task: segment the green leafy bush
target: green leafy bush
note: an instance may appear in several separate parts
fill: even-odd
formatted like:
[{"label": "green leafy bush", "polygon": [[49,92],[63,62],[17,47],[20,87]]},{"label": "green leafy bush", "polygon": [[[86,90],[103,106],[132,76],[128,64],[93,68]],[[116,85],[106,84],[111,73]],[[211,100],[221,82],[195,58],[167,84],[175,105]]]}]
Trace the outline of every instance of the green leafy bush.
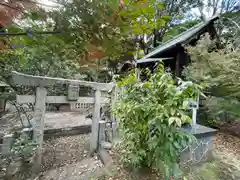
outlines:
[{"label": "green leafy bush", "polygon": [[166,177],[177,175],[180,171],[178,164],[179,162],[179,154],[182,148],[192,141],[194,137],[178,130],[183,124],[190,124],[191,119],[188,115],[187,102],[190,100],[194,100],[199,93],[201,93],[201,86],[200,86],[189,81],[185,82],[179,79],[178,83],[176,84],[171,74],[164,71],[164,67],[161,63],[155,75],[149,75],[149,80],[144,82],[139,82],[136,77],[135,73],[121,80],[117,85],[122,89],[119,100],[114,107],[114,111],[119,120],[119,125],[122,138],[121,142],[119,144],[119,148],[123,162],[124,162],[133,167],[138,168],[147,166],[164,172]]},{"label": "green leafy bush", "polygon": [[24,161],[28,159],[28,158],[32,158],[35,155],[37,147],[38,144],[34,141],[30,139],[25,139],[20,137],[16,139],[12,147],[12,148],[11,152],[14,157],[16,157],[20,158]]}]

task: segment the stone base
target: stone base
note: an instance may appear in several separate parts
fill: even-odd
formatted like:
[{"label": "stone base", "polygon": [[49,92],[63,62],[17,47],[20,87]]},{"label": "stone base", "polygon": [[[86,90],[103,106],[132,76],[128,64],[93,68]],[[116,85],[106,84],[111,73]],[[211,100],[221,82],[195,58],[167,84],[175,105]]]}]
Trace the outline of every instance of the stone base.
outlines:
[{"label": "stone base", "polygon": [[209,128],[205,126],[200,125],[196,124],[195,128],[190,127],[186,128],[182,128],[182,131],[191,133],[196,137],[196,141],[190,145],[185,148],[181,153],[180,160],[180,162],[184,164],[187,163],[192,164],[196,164],[208,161],[208,160],[212,159],[212,140],[217,131],[215,129]]}]

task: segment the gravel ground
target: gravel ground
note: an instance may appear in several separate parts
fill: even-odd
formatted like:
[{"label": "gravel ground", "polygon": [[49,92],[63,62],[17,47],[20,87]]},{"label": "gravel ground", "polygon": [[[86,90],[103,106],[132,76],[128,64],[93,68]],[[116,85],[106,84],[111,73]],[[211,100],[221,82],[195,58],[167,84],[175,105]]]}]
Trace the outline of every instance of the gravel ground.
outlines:
[{"label": "gravel ground", "polygon": [[[189,180],[239,180],[240,178],[240,138],[228,134],[222,133],[217,133],[214,139],[214,153],[216,160],[210,163],[207,163],[202,166],[198,168],[196,172],[193,172],[193,176],[191,175]],[[115,163],[116,168],[116,172],[111,176],[103,176],[102,180],[109,180],[109,178],[113,180],[154,180],[161,179],[159,175],[153,172],[148,169],[144,169],[139,172],[133,172],[129,170],[122,167],[119,162],[119,156],[116,152],[112,151],[112,155]],[[218,179],[211,178],[211,172],[215,171],[218,175]],[[200,171],[201,175],[197,174],[198,170],[199,169],[203,171]]]},{"label": "gravel ground", "polygon": [[[84,125],[88,125],[92,124],[91,119],[85,118],[84,115],[79,112],[46,112],[44,121],[44,125],[45,129],[62,128],[72,127]],[[19,129],[19,127],[22,127],[20,122],[19,117],[17,113],[9,113],[0,118],[0,134],[5,134],[9,133],[15,128]],[[26,118],[23,114],[22,117],[24,120],[24,124],[27,125],[28,125]]]},{"label": "gravel ground", "polygon": [[223,133],[218,133],[214,140],[214,153],[215,155],[219,160],[221,164],[220,165],[220,170],[225,177],[225,179],[239,180],[240,178],[240,138],[238,137]]},{"label": "gravel ground", "polygon": [[42,174],[43,175],[39,177],[39,180],[88,180],[92,179],[95,180],[98,175],[100,172],[103,166],[100,161],[96,159],[96,157],[92,158],[86,158],[84,159],[80,162],[75,163],[66,165],[62,167],[57,168],[46,172]]},{"label": "gravel ground", "polygon": [[92,119],[86,119],[83,114],[82,114],[79,112],[47,112],[45,115],[45,127],[46,129],[51,128],[60,128],[71,127],[83,125],[88,125],[92,123],[91,120]]},{"label": "gravel ground", "polygon": [[0,132],[1,134],[5,134],[9,133],[14,126],[20,126],[20,121],[18,115],[15,113],[9,113],[7,114],[6,114],[2,117],[0,119]]},{"label": "gravel ground", "polygon": [[85,135],[80,135],[68,137],[64,137],[56,138],[46,141],[44,144],[43,162],[42,167],[42,174],[38,180],[85,180],[83,179],[89,180],[90,177],[94,175],[94,173],[98,174],[103,165],[100,160],[96,156],[92,157],[89,157],[89,149],[90,135],[89,134]]},{"label": "gravel ground", "polygon": [[44,147],[43,154],[43,160],[42,171],[44,171],[64,166],[65,165],[74,163],[82,161],[83,159],[88,157],[89,152],[89,148],[90,136],[91,135],[88,134],[84,135],[80,135],[65,137],[54,138],[44,142],[43,149]]},{"label": "gravel ground", "polygon": [[[119,156],[115,151],[111,151],[115,164],[114,165],[114,172],[111,174],[102,173],[104,174],[99,176],[103,170],[101,162],[96,158],[88,158],[89,148],[89,135],[79,135],[81,136],[64,137],[50,140],[45,143],[44,165],[43,170],[45,171],[43,175],[39,180],[154,180],[161,179],[160,176],[152,172],[148,169],[143,169],[137,172],[133,172],[122,167],[119,163]],[[214,140],[214,153],[218,160],[213,163],[215,164],[210,164],[209,169],[213,167],[217,167],[217,172],[221,173],[219,180],[236,180],[240,179],[239,172],[240,174],[240,139],[236,137],[226,134],[218,133]],[[195,174],[193,179],[200,177]],[[209,180],[208,178],[203,180]]]}]

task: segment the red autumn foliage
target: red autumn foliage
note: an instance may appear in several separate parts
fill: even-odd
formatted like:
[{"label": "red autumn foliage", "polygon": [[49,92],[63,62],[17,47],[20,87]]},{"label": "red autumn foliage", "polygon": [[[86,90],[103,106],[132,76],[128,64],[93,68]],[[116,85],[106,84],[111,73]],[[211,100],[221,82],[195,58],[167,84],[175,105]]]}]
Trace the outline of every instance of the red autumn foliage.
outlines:
[{"label": "red autumn foliage", "polygon": [[87,60],[92,60],[101,59],[105,57],[104,51],[103,51],[102,47],[94,45],[95,44],[90,44],[86,47],[88,54],[87,52],[86,59]]},{"label": "red autumn foliage", "polygon": [[[0,28],[4,28],[12,24],[14,19],[20,19],[22,15],[24,10],[39,10],[39,3],[34,0],[7,0],[3,2],[0,2]],[[87,44],[86,50],[87,48],[87,52],[84,58],[85,61],[88,66],[95,67],[96,65],[97,64],[91,62],[91,61],[100,60],[107,56],[106,55],[102,47],[97,45],[94,44],[96,43],[92,43],[88,45]],[[0,40],[0,50],[2,50],[6,48],[5,40],[3,41]],[[115,16],[117,16],[117,12],[114,17],[112,16],[106,16],[106,18],[110,21],[115,21]],[[123,8],[124,6],[124,2],[123,0],[119,0],[119,10]]]},{"label": "red autumn foliage", "polygon": [[20,18],[23,13],[24,10],[28,9],[28,10],[37,8],[36,4],[37,5],[35,0],[7,0],[0,2],[0,28],[4,28],[5,27],[12,24],[13,20],[16,18]]}]

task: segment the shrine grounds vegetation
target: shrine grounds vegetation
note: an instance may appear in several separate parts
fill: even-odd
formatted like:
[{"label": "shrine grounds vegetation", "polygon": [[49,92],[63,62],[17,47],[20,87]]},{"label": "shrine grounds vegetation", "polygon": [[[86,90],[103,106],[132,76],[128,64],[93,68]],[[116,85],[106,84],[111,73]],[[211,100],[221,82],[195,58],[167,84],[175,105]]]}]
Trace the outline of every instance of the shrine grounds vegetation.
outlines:
[{"label": "shrine grounds vegetation", "polygon": [[[207,109],[208,117],[216,120],[220,119],[226,121],[239,119],[240,115],[239,111],[240,103],[240,95],[239,91],[240,85],[239,81],[240,73],[240,50],[239,46],[232,43],[228,43],[223,46],[225,47],[221,49],[217,49],[215,42],[211,41],[208,35],[202,38],[195,47],[187,47],[188,52],[191,56],[192,61],[190,65],[185,68],[184,74],[186,78],[195,82],[196,83],[203,83],[207,84],[206,93],[209,96],[203,104],[206,109]],[[226,119],[226,115],[228,116]]]},{"label": "shrine grounds vegetation", "polygon": [[140,83],[137,79],[136,74],[133,74],[121,80],[118,85],[122,90],[120,99],[116,104],[114,111],[119,120],[120,132],[122,139],[118,146],[121,155],[121,159],[124,164],[133,168],[149,167],[163,173],[166,180],[174,176],[176,177],[183,176],[179,166],[179,156],[181,150],[195,140],[193,136],[183,132],[179,131],[180,126],[191,123],[191,119],[188,114],[187,101],[195,99],[199,93],[201,94],[202,87],[189,81],[183,81],[179,79],[177,85],[175,82],[171,74],[164,71],[163,64],[160,64],[158,70],[155,75],[149,75],[149,80]]}]

